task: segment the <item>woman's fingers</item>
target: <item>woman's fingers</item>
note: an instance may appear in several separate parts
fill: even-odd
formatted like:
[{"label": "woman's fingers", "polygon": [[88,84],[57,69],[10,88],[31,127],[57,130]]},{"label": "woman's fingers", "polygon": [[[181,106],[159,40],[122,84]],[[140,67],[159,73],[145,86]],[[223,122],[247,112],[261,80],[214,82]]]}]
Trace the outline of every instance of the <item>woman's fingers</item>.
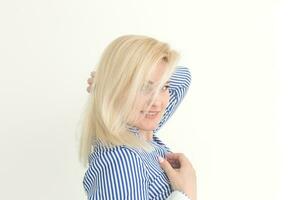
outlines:
[{"label": "woman's fingers", "polygon": [[184,154],[180,153],[167,153],[166,156],[167,159],[170,160],[176,160],[180,162],[181,163],[186,161],[187,160],[188,160]]},{"label": "woman's fingers", "polygon": [[186,156],[182,153],[168,153],[166,154],[166,158],[170,163],[174,163],[175,168],[188,168],[192,167],[190,162]]},{"label": "woman's fingers", "polygon": [[86,88],[87,92],[90,93],[91,87],[90,86]]},{"label": "woman's fingers", "polygon": [[187,194],[190,198],[191,199],[196,200],[196,175],[192,165],[189,161],[185,156],[184,154],[180,153],[168,153],[165,155],[167,159],[164,159],[160,158],[160,165],[163,170],[164,170],[170,181],[173,190],[177,190],[182,191]]},{"label": "woman's fingers", "polygon": [[178,158],[185,156],[181,153],[166,153],[166,157],[170,159],[180,159]]},{"label": "woman's fingers", "polygon": [[91,78],[90,77],[87,81],[87,82],[90,86],[93,82],[93,79]]},{"label": "woman's fingers", "polygon": [[168,161],[161,157],[159,157],[159,160],[161,168],[165,171],[168,177],[173,177],[176,172],[172,167]]},{"label": "woman's fingers", "polygon": [[97,72],[93,71],[90,73],[91,78],[88,78],[87,82],[89,86],[86,88],[87,92],[90,93],[93,81],[94,77],[95,77],[95,73]]},{"label": "woman's fingers", "polygon": [[168,159],[167,159],[171,166],[175,169],[179,169],[181,166],[180,162],[178,160]]},{"label": "woman's fingers", "polygon": [[170,153],[170,156],[167,152],[166,157],[166,159],[171,165],[174,169],[178,169],[182,166],[181,165],[178,159],[179,159],[179,155],[171,155]]}]

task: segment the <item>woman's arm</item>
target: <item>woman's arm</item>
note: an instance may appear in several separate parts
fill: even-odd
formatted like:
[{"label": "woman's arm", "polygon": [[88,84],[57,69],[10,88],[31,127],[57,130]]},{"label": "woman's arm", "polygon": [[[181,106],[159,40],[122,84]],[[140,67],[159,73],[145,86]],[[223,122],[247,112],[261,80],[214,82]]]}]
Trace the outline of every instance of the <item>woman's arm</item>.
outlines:
[{"label": "woman's arm", "polygon": [[[186,67],[181,66],[177,66],[174,73],[171,76],[169,82],[170,88],[169,86],[170,99],[162,118],[159,123],[157,128],[153,131],[154,133],[158,131],[167,121],[173,114],[175,112],[185,96],[187,92],[191,82],[191,74],[188,68]],[[93,79],[95,75],[95,71],[91,71],[91,77],[87,80],[88,86],[86,89],[89,93],[90,92]]]},{"label": "woman's arm", "polygon": [[175,112],[185,96],[187,92],[191,82],[191,74],[188,68],[182,66],[178,66],[175,71],[170,78],[169,82],[170,88],[169,86],[170,98],[169,103],[161,120],[159,123],[158,127],[154,130],[154,133],[158,131],[174,113]]},{"label": "woman's arm", "polygon": [[[83,183],[86,191],[88,200],[102,200],[107,199],[119,200],[123,199],[134,200],[147,200],[150,198],[149,193],[149,179],[148,172],[141,159],[137,155],[127,148],[121,148],[117,150],[109,150],[106,152],[97,153],[93,155],[88,169],[85,174]],[[180,191],[185,191],[185,187],[182,187],[181,182],[171,176],[171,181],[177,181],[170,184],[176,185],[176,191],[174,191],[168,196],[166,200],[190,200],[186,194]],[[168,166],[166,163],[162,165],[169,175],[170,174],[170,169],[166,170]],[[192,178],[185,175],[180,178],[188,179]],[[192,185],[190,183],[184,186],[188,187]]]},{"label": "woman's arm", "polygon": [[134,153],[130,150],[126,148],[118,148],[120,149],[108,150],[94,155],[92,160],[86,173],[85,174],[83,183],[87,194],[88,200],[108,200],[112,199],[117,200],[125,199],[136,200],[149,200],[149,182],[148,174],[147,170],[139,157]]}]

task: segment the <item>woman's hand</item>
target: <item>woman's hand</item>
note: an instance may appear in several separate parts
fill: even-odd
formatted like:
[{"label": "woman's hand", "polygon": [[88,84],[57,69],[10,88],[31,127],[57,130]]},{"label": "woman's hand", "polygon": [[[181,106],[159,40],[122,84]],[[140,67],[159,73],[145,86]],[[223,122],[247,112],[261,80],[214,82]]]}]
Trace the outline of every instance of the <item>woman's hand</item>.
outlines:
[{"label": "woman's hand", "polygon": [[90,93],[93,81],[95,75],[95,71],[92,71],[90,74],[91,77],[87,80],[88,85],[89,85],[86,89],[88,90],[86,91]]},{"label": "woman's hand", "polygon": [[184,154],[180,153],[170,153],[166,154],[166,159],[164,159],[160,157],[160,165],[162,168],[166,173],[171,183],[173,190],[176,190],[184,192],[187,196],[193,200],[197,200],[196,183],[196,173],[192,165],[188,159],[186,158]]}]

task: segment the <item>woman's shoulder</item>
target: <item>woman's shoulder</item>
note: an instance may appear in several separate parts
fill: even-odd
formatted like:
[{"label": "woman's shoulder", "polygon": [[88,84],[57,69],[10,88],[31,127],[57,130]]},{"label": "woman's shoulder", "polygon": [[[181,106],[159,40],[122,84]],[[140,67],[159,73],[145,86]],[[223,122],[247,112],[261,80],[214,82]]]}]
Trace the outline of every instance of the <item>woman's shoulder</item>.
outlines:
[{"label": "woman's shoulder", "polygon": [[137,151],[130,147],[126,145],[118,145],[120,146],[108,147],[104,147],[96,146],[93,151],[90,155],[89,163],[92,164],[96,164],[101,163],[102,166],[110,165],[122,162],[122,163],[133,162],[140,162],[140,157]]}]

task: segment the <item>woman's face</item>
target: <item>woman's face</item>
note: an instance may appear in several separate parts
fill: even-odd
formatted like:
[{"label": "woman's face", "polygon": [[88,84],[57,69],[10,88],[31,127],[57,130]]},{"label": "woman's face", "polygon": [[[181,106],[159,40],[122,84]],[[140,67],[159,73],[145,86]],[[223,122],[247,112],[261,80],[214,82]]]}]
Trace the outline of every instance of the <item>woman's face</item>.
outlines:
[{"label": "woman's face", "polygon": [[157,84],[164,72],[166,66],[164,62],[160,62],[153,71],[150,75],[150,79],[144,90],[140,93],[135,104],[134,113],[133,111],[133,116],[137,115],[139,117],[138,118],[137,122],[130,124],[136,127],[141,131],[151,131],[155,129],[157,127],[169,101],[169,89],[168,82],[164,84],[159,93],[156,99],[155,99],[148,112],[145,111],[152,99],[153,91],[151,91],[151,85],[156,84]]}]

